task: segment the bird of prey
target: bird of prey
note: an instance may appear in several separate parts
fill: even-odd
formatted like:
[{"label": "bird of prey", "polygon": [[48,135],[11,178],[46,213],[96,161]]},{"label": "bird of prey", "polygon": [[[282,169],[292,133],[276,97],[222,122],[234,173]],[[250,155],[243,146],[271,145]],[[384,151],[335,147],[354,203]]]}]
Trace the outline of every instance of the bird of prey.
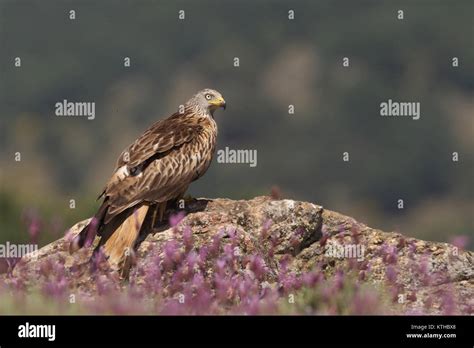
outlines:
[{"label": "bird of prey", "polygon": [[69,251],[74,252],[85,245],[90,246],[96,234],[102,237],[97,248],[101,247],[109,261],[121,268],[126,261],[127,251],[133,250],[136,239],[144,225],[153,226],[156,218],[162,220],[167,204],[182,198],[191,182],[195,181],[205,173],[210,165],[216,147],[217,125],[214,119],[214,111],[221,107],[225,110],[226,102],[220,93],[211,89],[205,89],[200,91],[187,101],[181,109],[167,118],[155,123],[124,150],[118,159],[115,169],[99,198],[103,197],[103,202],[95,215],[91,220],[71,242]]}]

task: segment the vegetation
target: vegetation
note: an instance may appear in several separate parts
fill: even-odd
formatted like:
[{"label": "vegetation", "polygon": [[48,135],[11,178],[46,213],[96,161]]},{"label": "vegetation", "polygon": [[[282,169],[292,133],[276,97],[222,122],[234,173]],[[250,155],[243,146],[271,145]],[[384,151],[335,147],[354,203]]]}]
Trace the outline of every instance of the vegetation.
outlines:
[{"label": "vegetation", "polygon": [[[357,218],[373,226],[431,240],[449,241],[455,234],[473,237],[474,153],[471,100],[474,88],[473,1],[416,1],[385,2],[373,1],[298,1],[289,5],[287,1],[130,1],[71,2],[26,0],[0,2],[1,81],[0,85],[0,241],[22,242],[29,239],[23,220],[32,213],[41,218],[39,243],[43,244],[62,235],[69,226],[91,215],[97,206],[94,200],[106,181],[121,150],[154,121],[171,113],[194,92],[206,86],[221,90],[229,104],[226,113],[215,115],[220,128],[219,148],[258,149],[258,167],[214,163],[208,173],[191,187],[193,196],[245,198],[268,193],[273,185],[281,188],[283,195],[324,205]],[[421,102],[421,120],[381,118],[378,105],[389,99]],[[96,102],[96,119],[59,117],[54,115],[54,104],[63,100]],[[342,67],[342,57],[350,57],[350,67]],[[342,162],[342,152],[350,152],[350,162]],[[295,20],[288,20],[289,6],[295,10]],[[452,162],[452,152],[459,152],[460,162]],[[185,9],[185,20],[178,20],[178,10]],[[295,115],[288,115],[288,104],[295,105]],[[404,9],[405,19],[397,19],[398,9]],[[76,20],[69,20],[69,10],[76,10]],[[14,57],[21,57],[21,67],[14,67]],[[131,67],[124,67],[124,57],[131,57]],[[459,67],[452,67],[452,57],[459,57]],[[400,197],[405,203],[404,210],[396,207]],[[14,161],[16,152],[21,152],[21,162]],[[240,67],[234,67],[234,57],[240,58]]]}]

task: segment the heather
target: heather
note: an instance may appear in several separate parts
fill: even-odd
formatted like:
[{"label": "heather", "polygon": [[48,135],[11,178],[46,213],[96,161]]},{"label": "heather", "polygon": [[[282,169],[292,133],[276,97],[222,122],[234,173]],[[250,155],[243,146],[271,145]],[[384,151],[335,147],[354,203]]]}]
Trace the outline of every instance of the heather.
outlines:
[{"label": "heather", "polygon": [[[131,255],[132,265],[128,279],[122,279],[100,251],[91,259],[91,248],[82,249],[77,255],[68,255],[65,247],[76,229],[69,230],[64,238],[48,246],[33,259],[11,263],[8,271],[2,278],[0,309],[1,313],[16,314],[44,313],[49,314],[151,314],[177,315],[200,314],[247,314],[251,315],[304,314],[469,314],[473,312],[469,297],[454,280],[454,271],[446,273],[440,264],[433,261],[441,249],[436,245],[399,235],[379,233],[352,219],[320,209],[309,203],[261,198],[248,202],[246,211],[237,201],[214,202],[207,205],[204,212],[172,214],[167,228],[148,236]],[[363,245],[364,255],[359,258],[327,254],[330,245],[344,246]],[[221,225],[214,219],[236,221],[232,214],[220,215],[229,208],[226,204],[236,204],[242,216],[238,223]],[[450,248],[462,247],[463,238],[459,237]],[[258,226],[252,222],[260,219],[264,210],[266,217]],[[453,253],[453,265],[457,261]]]}]

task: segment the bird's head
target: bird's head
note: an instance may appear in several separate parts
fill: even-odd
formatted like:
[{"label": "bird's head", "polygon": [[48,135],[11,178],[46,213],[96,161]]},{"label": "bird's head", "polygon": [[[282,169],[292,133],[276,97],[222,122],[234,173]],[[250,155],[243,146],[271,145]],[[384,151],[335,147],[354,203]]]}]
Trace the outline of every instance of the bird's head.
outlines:
[{"label": "bird's head", "polygon": [[205,89],[200,91],[189,100],[188,104],[196,106],[203,111],[207,113],[213,114],[215,110],[221,107],[224,109],[226,108],[226,102],[222,96],[218,91],[211,89]]}]

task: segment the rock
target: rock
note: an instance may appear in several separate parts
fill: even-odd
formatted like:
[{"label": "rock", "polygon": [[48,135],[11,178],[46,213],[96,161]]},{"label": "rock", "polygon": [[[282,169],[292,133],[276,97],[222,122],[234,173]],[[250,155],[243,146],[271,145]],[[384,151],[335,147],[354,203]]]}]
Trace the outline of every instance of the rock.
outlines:
[{"label": "rock", "polygon": [[[225,243],[237,237],[237,246],[234,252],[244,255],[254,255],[257,251],[267,256],[265,262],[269,270],[265,284],[271,286],[279,276],[281,259],[285,258],[289,270],[296,275],[321,267],[325,276],[329,277],[341,269],[351,269],[358,277],[378,287],[392,286],[394,299],[393,311],[401,313],[418,312],[433,314],[440,313],[442,307],[446,313],[446,301],[451,299],[458,304],[456,313],[468,314],[474,311],[474,260],[472,252],[459,250],[454,245],[419,240],[391,232],[385,232],[371,228],[353,219],[311,203],[288,200],[275,200],[269,197],[258,197],[251,200],[216,199],[212,200],[201,199],[193,201],[187,208],[187,214],[176,227],[163,226],[146,236],[137,248],[134,269],[144,269],[162,249],[166,242],[182,237],[185,229],[191,228],[194,248],[212,244],[215,237],[219,233]],[[46,260],[59,260],[64,266],[68,275],[72,274],[69,286],[91,294],[98,290],[91,280],[90,258],[93,248],[83,249],[71,256],[68,252],[68,242],[89,220],[85,220],[72,227],[69,235],[41,248],[36,255],[22,259],[13,271],[13,278],[21,275],[23,279],[28,279],[26,286],[34,284],[37,278],[38,267],[44,267]],[[140,283],[140,272],[134,275]]]}]

